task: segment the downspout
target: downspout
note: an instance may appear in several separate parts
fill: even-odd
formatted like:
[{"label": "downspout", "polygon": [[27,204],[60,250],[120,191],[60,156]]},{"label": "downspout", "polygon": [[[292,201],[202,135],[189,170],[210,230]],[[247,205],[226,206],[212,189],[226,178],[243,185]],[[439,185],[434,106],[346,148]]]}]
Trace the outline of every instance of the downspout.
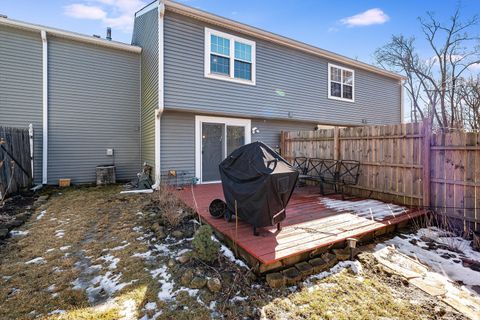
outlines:
[{"label": "downspout", "polygon": [[155,111],[155,179],[155,183],[151,188],[156,189],[160,188],[161,178],[161,119],[164,109],[164,21],[165,7],[164,0],[159,0],[158,5],[158,68],[158,107]]},{"label": "downspout", "polygon": [[31,178],[33,182],[34,180],[34,133],[33,124],[29,124],[29,133],[30,151],[30,156],[31,174]]},{"label": "downspout", "polygon": [[47,184],[48,180],[47,167],[48,169],[48,49],[47,34],[45,30],[41,30],[42,48],[42,71],[43,93],[43,131],[42,158],[42,184]]},{"label": "downspout", "polygon": [[[400,123],[404,123],[404,80],[400,80]],[[410,121],[411,123],[413,119],[411,119]]]}]

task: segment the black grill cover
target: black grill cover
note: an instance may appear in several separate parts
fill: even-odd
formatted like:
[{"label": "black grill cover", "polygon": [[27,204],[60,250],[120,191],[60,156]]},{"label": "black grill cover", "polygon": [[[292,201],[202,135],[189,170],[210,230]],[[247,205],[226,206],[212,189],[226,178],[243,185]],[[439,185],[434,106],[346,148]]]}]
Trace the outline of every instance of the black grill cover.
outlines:
[{"label": "black grill cover", "polygon": [[256,227],[271,226],[285,219],[285,209],[290,199],[297,181],[299,173],[286,161],[278,154],[265,144],[260,141],[243,146],[232,152],[219,166],[225,199],[228,208],[235,214],[235,199],[237,203],[238,217]]}]

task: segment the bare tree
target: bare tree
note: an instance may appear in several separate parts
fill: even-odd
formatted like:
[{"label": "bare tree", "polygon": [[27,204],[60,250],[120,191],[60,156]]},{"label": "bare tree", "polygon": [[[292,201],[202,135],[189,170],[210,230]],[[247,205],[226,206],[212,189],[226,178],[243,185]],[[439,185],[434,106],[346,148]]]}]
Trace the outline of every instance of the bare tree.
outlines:
[{"label": "bare tree", "polygon": [[447,23],[438,22],[432,13],[428,12],[425,18],[419,18],[420,26],[422,30],[427,44],[432,51],[431,55],[422,59],[415,46],[417,40],[413,37],[407,38],[403,36],[393,36],[391,41],[384,46],[376,50],[375,55],[377,62],[385,68],[404,74],[406,78],[404,84],[415,113],[419,112],[420,118],[429,118],[432,124],[437,124],[442,130],[463,125],[463,113],[459,113],[458,107],[459,101],[457,96],[458,92],[457,87],[459,79],[475,64],[480,63],[480,35],[470,35],[479,22],[477,16],[463,21],[458,7]]},{"label": "bare tree", "polygon": [[468,79],[460,79],[460,80],[457,86],[457,97],[459,108],[463,122],[465,127],[476,131],[480,130],[480,74],[476,78],[472,77]]}]

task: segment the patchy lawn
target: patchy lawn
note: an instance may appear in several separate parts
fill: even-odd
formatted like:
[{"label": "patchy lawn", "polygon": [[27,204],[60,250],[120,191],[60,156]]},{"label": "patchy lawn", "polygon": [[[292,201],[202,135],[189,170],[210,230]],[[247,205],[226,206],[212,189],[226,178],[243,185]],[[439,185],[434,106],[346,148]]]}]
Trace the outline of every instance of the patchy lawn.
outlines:
[{"label": "patchy lawn", "polygon": [[179,202],[175,195],[165,190],[147,195],[122,195],[120,186],[105,187],[86,187],[45,190],[52,196],[0,249],[0,319],[190,319],[224,318],[229,319],[386,319],[465,319],[458,312],[411,286],[402,278],[383,272],[371,254],[364,252],[356,263],[340,263],[329,272],[316,275],[292,287],[271,290],[262,278],[257,278],[223,245],[218,259],[211,263],[206,263],[192,256],[192,238],[198,225],[192,213]]}]

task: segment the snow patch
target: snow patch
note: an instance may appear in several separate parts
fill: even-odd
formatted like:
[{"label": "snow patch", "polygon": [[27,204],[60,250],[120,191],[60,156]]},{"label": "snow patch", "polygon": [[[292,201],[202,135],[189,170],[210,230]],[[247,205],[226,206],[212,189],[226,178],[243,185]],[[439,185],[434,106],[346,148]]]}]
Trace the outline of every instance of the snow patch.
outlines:
[{"label": "snow patch", "polygon": [[36,221],[40,220],[41,219],[42,219],[46,212],[46,210],[42,210],[44,211],[41,211],[39,215],[36,217]]},{"label": "snow patch", "polygon": [[120,315],[122,320],[135,320],[137,317],[136,308],[136,304],[135,300],[131,299],[128,299],[123,302],[121,306],[121,310],[119,312]]},{"label": "snow patch", "polygon": [[11,230],[10,233],[11,236],[13,237],[26,236],[29,232],[29,231],[13,230]]},{"label": "snow patch", "polygon": [[57,309],[57,310],[52,311],[48,313],[48,315],[63,314],[64,314],[67,312],[64,310]]},{"label": "snow patch", "polygon": [[142,253],[135,253],[131,256],[134,257],[136,257],[144,259],[150,259],[152,256],[152,252],[150,249],[149,251]]},{"label": "snow patch", "polygon": [[136,226],[132,228],[132,231],[139,233],[141,233],[143,229],[143,227],[141,226]]},{"label": "snow patch", "polygon": [[157,308],[157,304],[154,302],[147,302],[149,303],[145,304],[145,310],[155,310]]},{"label": "snow patch", "polygon": [[399,214],[406,212],[407,208],[400,206],[392,204],[386,203],[376,200],[367,200],[353,201],[339,200],[328,198],[321,198],[320,202],[328,208],[332,209],[338,212],[347,213],[352,213],[360,217],[368,218],[374,220],[381,221],[389,217],[394,217]]},{"label": "snow patch", "polygon": [[[113,274],[109,271],[104,275],[94,277],[91,281],[91,286],[87,287],[86,290],[89,302],[92,303],[96,300],[96,298],[102,291],[106,293],[109,297],[113,294],[127,286],[137,281],[133,280],[127,283],[122,283],[119,281],[123,273]],[[77,289],[82,288],[79,280],[77,283],[78,278],[75,282],[78,284]]]},{"label": "snow patch", "polygon": [[209,309],[213,311],[217,310],[216,309],[216,301],[211,301],[209,305]]},{"label": "snow patch", "polygon": [[187,292],[187,294],[191,297],[196,297],[199,291],[198,289],[194,289],[183,287],[182,287],[176,291],[175,294],[175,295],[179,293],[180,292]]},{"label": "snow patch", "polygon": [[[102,252],[111,251],[119,251],[124,249],[130,245],[130,243],[124,243],[126,244],[122,245],[112,248],[108,249],[108,248],[103,249]],[[123,243],[126,241],[121,242]]]},{"label": "snow patch", "polygon": [[216,237],[212,235],[211,238],[214,241],[220,244],[220,250],[222,253],[227,259],[241,267],[248,269],[248,266],[241,260],[236,258],[233,252],[219,241]]},{"label": "snow patch", "polygon": [[[466,240],[460,237],[454,237],[437,228],[424,228],[419,230],[414,234],[409,234],[396,237],[376,246],[375,251],[379,250],[385,247],[385,245],[392,245],[400,252],[404,254],[415,258],[421,262],[431,267],[433,271],[446,276],[453,281],[460,281],[469,286],[480,286],[480,273],[462,265],[462,259],[467,259],[476,261],[480,261],[480,253],[473,250],[470,245],[471,241]],[[424,241],[426,237],[433,240],[437,243],[453,248],[457,252],[443,248],[439,248],[428,250],[427,242]],[[451,258],[444,258],[448,255]]]},{"label": "snow patch", "polygon": [[55,236],[58,238],[63,238],[64,236],[64,232],[66,231],[62,230],[56,230],[55,232]]},{"label": "snow patch", "polygon": [[109,255],[102,256],[96,260],[102,260],[105,262],[110,263],[108,267],[108,269],[110,269],[112,270],[117,268],[117,265],[120,260],[120,259],[112,255],[108,254]]},{"label": "snow patch", "polygon": [[236,296],[232,298],[231,297],[230,302],[239,302],[246,301],[248,298],[248,296]]},{"label": "snow patch", "polygon": [[363,269],[360,262],[355,260],[356,261],[342,261],[338,263],[329,270],[313,275],[309,277],[303,282],[305,286],[310,288],[307,290],[313,291],[321,287],[318,285],[314,285],[312,281],[317,281],[338,273],[345,269],[350,268],[354,274],[358,274],[362,273]]},{"label": "snow patch", "polygon": [[191,250],[189,249],[183,249],[179,251],[178,250],[177,255],[180,256],[186,253],[191,252]]},{"label": "snow patch", "polygon": [[69,249],[71,247],[69,244],[68,246],[64,246],[60,247],[60,249],[61,251],[65,251]]},{"label": "snow patch", "polygon": [[31,264],[45,264],[46,262],[46,260],[42,257],[38,257],[33,259],[32,259],[24,263],[28,265]]},{"label": "snow patch", "polygon": [[170,300],[174,298],[173,291],[174,282],[175,281],[171,280],[171,276],[167,271],[167,266],[163,266],[159,268],[151,271],[151,274],[153,278],[161,277],[162,278],[158,280],[161,285],[161,289],[158,293],[158,298],[161,300]]}]

